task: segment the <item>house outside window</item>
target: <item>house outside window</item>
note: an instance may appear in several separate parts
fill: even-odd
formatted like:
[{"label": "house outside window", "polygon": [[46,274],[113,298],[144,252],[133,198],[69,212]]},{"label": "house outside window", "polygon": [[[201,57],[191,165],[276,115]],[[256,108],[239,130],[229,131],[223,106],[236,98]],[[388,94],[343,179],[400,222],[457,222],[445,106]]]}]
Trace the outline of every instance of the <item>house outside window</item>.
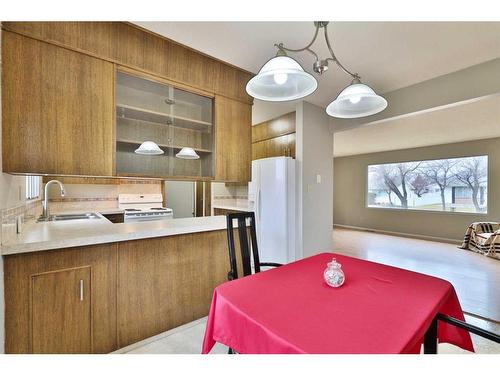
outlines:
[{"label": "house outside window", "polygon": [[419,210],[474,213],[487,213],[488,171],[488,156],[469,157],[407,162],[372,165],[368,165],[367,186],[367,206],[372,207],[411,210]]}]

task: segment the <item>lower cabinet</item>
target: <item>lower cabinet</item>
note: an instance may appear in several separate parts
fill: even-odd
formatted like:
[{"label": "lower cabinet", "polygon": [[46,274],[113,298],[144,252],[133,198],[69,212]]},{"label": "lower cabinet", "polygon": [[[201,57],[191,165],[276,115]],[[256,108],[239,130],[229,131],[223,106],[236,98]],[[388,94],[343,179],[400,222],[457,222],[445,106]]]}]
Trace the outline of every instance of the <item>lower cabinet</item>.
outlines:
[{"label": "lower cabinet", "polygon": [[214,288],[218,285],[227,280],[229,262],[225,231],[208,232],[125,242],[119,243],[118,262],[118,328],[119,346],[122,347],[205,316],[207,316]]},{"label": "lower cabinet", "polygon": [[116,320],[116,272],[117,244],[99,245],[4,256],[6,353],[107,353],[117,348]]},{"label": "lower cabinet", "polygon": [[220,208],[214,208],[214,216],[222,215],[225,216],[228,214],[233,213],[239,213],[244,212],[246,211],[241,211],[228,209]]},{"label": "lower cabinet", "polygon": [[214,288],[226,280],[229,264],[225,230],[214,231],[90,246],[4,256],[6,353],[107,353],[207,315]]},{"label": "lower cabinet", "polygon": [[32,276],[31,281],[32,321],[32,353],[92,353],[92,324],[91,293],[91,266],[45,273]]}]

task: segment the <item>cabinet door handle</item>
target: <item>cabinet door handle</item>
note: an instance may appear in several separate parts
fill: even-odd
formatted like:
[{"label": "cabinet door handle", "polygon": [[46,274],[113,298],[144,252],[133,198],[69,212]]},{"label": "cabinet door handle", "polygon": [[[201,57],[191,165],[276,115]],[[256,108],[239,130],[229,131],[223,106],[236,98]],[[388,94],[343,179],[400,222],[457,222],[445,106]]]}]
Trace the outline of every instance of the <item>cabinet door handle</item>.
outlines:
[{"label": "cabinet door handle", "polygon": [[84,281],[82,278],[79,283],[80,289],[80,301],[83,301],[84,297]]}]

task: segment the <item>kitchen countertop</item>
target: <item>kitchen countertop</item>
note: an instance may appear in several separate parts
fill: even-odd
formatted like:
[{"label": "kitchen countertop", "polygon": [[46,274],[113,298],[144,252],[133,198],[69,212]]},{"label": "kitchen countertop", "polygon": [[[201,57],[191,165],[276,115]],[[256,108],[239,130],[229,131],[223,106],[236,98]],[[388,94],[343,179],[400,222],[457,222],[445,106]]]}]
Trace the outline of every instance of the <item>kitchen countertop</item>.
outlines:
[{"label": "kitchen countertop", "polygon": [[245,211],[249,212],[253,211],[252,205],[251,204],[249,200],[243,199],[219,199],[215,200],[212,203],[212,207],[215,208],[240,211]]},{"label": "kitchen countertop", "polygon": [[29,222],[24,225],[22,233],[17,235],[1,247],[1,255],[9,255],[56,249],[142,239],[218,230],[226,230],[226,220],[224,216],[213,216],[152,221],[114,224],[100,215],[102,219],[88,219],[51,222]]}]

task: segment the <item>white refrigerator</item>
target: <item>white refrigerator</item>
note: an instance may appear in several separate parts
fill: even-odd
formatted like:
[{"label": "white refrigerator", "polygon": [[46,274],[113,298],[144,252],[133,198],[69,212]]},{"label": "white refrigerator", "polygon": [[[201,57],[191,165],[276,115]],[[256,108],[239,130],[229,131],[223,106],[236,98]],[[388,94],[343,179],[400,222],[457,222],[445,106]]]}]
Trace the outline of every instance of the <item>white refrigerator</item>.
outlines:
[{"label": "white refrigerator", "polygon": [[252,161],[252,179],[249,183],[248,195],[250,203],[253,207],[256,218],[256,227],[260,262],[267,262],[288,263],[296,260],[296,247],[295,206],[296,194],[295,185],[296,163],[292,157],[274,157]]}]

